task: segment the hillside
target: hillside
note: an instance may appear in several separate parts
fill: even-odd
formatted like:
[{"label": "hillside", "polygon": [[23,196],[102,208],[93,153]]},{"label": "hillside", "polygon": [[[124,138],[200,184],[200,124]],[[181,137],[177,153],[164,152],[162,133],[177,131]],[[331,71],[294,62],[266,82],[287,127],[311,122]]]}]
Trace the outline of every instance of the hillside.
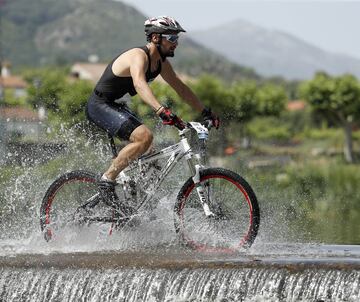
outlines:
[{"label": "hillside", "polygon": [[[279,75],[291,79],[304,79],[312,77],[314,73],[319,70],[325,71],[334,75],[345,73],[352,73],[360,78],[360,60],[344,55],[330,53],[293,36],[286,33],[273,30],[269,30],[241,20],[238,20],[233,22],[207,30],[193,32],[189,35],[203,45],[223,55],[230,60],[239,64],[253,68],[261,74],[267,76],[272,76]],[[220,44],[213,42],[222,40]]]},{"label": "hillside", "polygon": [[[143,24],[146,17],[130,6],[118,1],[106,0],[99,1],[95,0],[36,0],[32,1],[24,0],[7,0],[2,8],[2,16],[3,52],[5,59],[11,61],[14,67],[24,65],[37,66],[49,64],[70,64],[76,61],[86,61],[89,55],[97,54],[102,62],[106,62],[120,52],[134,46],[146,44],[143,28]],[[209,72],[227,80],[246,77],[251,78],[260,78],[253,70],[233,63],[221,56],[196,43],[184,35],[176,52],[176,56],[173,60],[175,68],[194,77],[204,72]]]}]

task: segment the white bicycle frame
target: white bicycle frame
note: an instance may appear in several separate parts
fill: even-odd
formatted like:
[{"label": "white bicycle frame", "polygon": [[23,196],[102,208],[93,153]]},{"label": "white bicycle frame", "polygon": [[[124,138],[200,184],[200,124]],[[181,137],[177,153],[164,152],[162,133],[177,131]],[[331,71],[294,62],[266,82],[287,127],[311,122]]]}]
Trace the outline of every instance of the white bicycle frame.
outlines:
[{"label": "white bicycle frame", "polygon": [[[180,142],[165,148],[155,153],[146,156],[140,157],[137,161],[126,168],[120,173],[116,180],[120,185],[124,185],[130,178],[126,174],[135,169],[140,169],[145,165],[158,160],[167,160],[167,161],[163,168],[156,174],[156,178],[152,185],[147,189],[145,198],[141,201],[140,206],[148,203],[153,197],[165,178],[180,160],[184,157],[188,164],[198,195],[199,201],[203,207],[206,216],[214,216],[214,215],[209,208],[206,194],[204,188],[200,183],[200,171],[205,167],[200,164],[201,154],[194,154],[192,149],[185,135],[188,132],[192,129],[196,131],[200,140],[206,140],[208,136],[208,129],[201,124],[196,122],[189,122],[187,127],[183,130],[179,130]],[[194,163],[193,158],[197,161]]]}]

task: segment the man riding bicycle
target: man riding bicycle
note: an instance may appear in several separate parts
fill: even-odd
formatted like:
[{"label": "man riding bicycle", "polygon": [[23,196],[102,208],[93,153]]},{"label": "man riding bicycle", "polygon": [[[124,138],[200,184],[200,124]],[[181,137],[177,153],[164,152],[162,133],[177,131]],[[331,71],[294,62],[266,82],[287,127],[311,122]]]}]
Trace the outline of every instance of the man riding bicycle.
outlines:
[{"label": "man riding bicycle", "polygon": [[170,109],[162,106],[152,92],[148,84],[160,74],[165,81],[176,91],[178,95],[196,110],[202,114],[204,120],[209,121],[218,129],[220,120],[210,109],[205,107],[188,86],[181,81],[174,71],[167,57],[173,57],[178,44],[179,32],[186,32],[177,21],[170,17],[162,16],[155,18],[151,18],[145,21],[145,32],[148,44],[144,46],[133,48],[124,52],[111,61],[103,73],[87,103],[86,112],[87,118],[112,136],[116,136],[124,140],[128,140],[129,144],[122,148],[107,171],[103,174],[99,182],[99,189],[103,200],[113,203],[119,203],[115,190],[115,180],[118,175],[131,161],[136,159],[149,149],[153,140],[153,135],[150,129],[144,125],[138,116],[128,108],[126,103],[120,99],[127,93],[132,96],[139,94],[140,98],[153,109],[155,113],[162,119],[163,123],[168,125],[181,124],[182,122]]}]

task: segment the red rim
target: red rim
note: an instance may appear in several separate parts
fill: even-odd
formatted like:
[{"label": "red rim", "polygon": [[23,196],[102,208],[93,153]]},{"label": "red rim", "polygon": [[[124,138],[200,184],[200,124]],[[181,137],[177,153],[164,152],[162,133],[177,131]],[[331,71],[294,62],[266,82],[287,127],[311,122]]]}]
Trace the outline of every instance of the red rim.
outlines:
[{"label": "red rim", "polygon": [[211,175],[205,176],[201,178],[201,182],[207,179],[214,178],[222,178],[228,180],[239,188],[243,194],[248,204],[250,213],[249,226],[246,234],[241,240],[237,246],[233,248],[224,248],[210,247],[205,244],[199,243],[187,237],[184,231],[184,223],[183,210],[187,199],[194,188],[196,184],[192,184],[189,188],[185,193],[183,197],[178,211],[180,218],[180,227],[182,231],[181,235],[184,241],[190,246],[198,251],[216,253],[232,253],[237,251],[241,247],[248,242],[251,233],[253,217],[253,210],[251,202],[247,192],[241,185],[241,184],[226,176],[222,175],[215,174]]},{"label": "red rim", "polygon": [[87,177],[76,177],[65,181],[60,184],[48,199],[48,200],[45,211],[45,220],[44,229],[46,234],[47,240],[50,240],[53,236],[53,230],[49,227],[50,221],[50,212],[53,200],[58,191],[66,184],[73,182],[79,181],[85,183],[85,182],[94,183],[95,179]]}]

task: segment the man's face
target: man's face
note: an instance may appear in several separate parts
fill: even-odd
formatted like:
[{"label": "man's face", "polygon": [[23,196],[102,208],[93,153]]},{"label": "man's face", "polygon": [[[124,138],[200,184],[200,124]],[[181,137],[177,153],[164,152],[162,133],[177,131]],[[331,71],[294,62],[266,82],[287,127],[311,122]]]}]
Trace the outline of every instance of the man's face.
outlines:
[{"label": "man's face", "polygon": [[174,53],[176,48],[178,44],[178,35],[174,34],[170,34],[172,35],[162,35],[161,44],[160,44],[163,54],[168,57],[174,57]]}]

